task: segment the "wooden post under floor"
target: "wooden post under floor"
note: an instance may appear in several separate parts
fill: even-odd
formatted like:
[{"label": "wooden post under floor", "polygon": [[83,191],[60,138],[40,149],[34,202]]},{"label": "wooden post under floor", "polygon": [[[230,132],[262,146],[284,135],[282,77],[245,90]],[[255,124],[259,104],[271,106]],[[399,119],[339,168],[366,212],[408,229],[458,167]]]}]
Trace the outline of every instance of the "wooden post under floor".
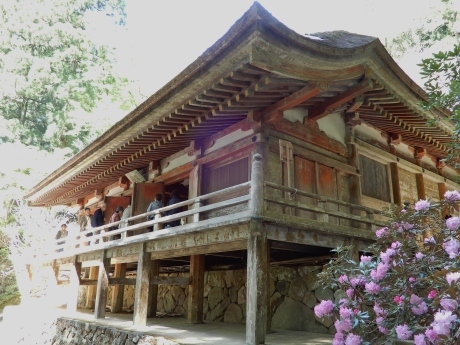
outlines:
[{"label": "wooden post under floor", "polygon": [[[158,296],[158,284],[154,284],[149,286],[147,313],[147,317],[156,317],[157,308]],[[154,277],[159,276],[160,267],[159,264],[159,260],[151,260],[150,275],[151,273],[150,278]]]},{"label": "wooden post under floor", "polygon": [[133,324],[139,326],[145,326],[147,322],[148,307],[149,291],[150,277],[151,263],[151,254],[148,252],[146,252],[146,243],[141,243],[139,250],[137,273],[135,291],[134,313],[133,320]]},{"label": "wooden post under floor", "polygon": [[108,282],[110,270],[110,258],[106,257],[107,253],[104,250],[100,258],[98,277],[95,305],[95,309],[94,313],[95,319],[105,318],[107,301],[108,293]]},{"label": "wooden post under floor", "polygon": [[253,345],[264,344],[267,329],[268,299],[267,295],[269,274],[268,249],[267,233],[260,216],[263,214],[264,204],[263,180],[264,176],[262,155],[258,153],[253,154],[250,199],[249,209],[250,209],[252,218],[250,224],[247,248],[247,283],[246,326],[246,345]]},{"label": "wooden post under floor", "polygon": [[[124,289],[125,285],[114,285],[113,287],[113,291],[111,303],[111,312],[114,313],[118,313],[122,312],[123,305]],[[123,263],[119,264],[115,264],[115,268],[113,276],[115,278],[125,278],[126,276],[126,269],[127,265],[126,263]]]},{"label": "wooden post under floor", "polygon": [[268,250],[266,233],[260,220],[251,220],[251,231],[248,240],[247,267],[247,293],[246,316],[246,345],[253,345],[264,344],[266,335],[268,302],[267,304],[269,271],[269,267],[267,251]]},{"label": "wooden post under floor", "polygon": [[417,194],[418,200],[422,200],[426,199],[426,195],[425,191],[424,180],[423,174],[415,174],[416,180]]},{"label": "wooden post under floor", "polygon": [[187,322],[196,324],[203,323],[203,317],[204,319],[203,310],[204,284],[205,258],[205,254],[201,254],[197,255],[190,255],[190,270],[191,284],[189,287],[189,298],[188,315]]},{"label": "wooden post under floor", "polygon": [[70,281],[69,288],[69,295],[67,303],[67,311],[76,311],[78,304],[78,296],[80,284],[81,271],[82,267],[82,262],[77,262],[77,258],[75,255],[72,259],[70,270],[70,274],[69,281]]},{"label": "wooden post under floor", "polygon": [[[95,305],[96,295],[96,286],[92,285],[88,286],[86,299],[86,303],[85,307],[88,309],[94,309]],[[94,266],[90,267],[89,275],[89,279],[94,280],[98,278],[99,267],[97,266]]]},{"label": "wooden post under floor", "polygon": [[[446,192],[447,191],[445,183],[438,183],[438,194],[439,200],[443,200],[444,199],[444,195]],[[449,210],[446,206],[446,208],[444,208],[442,212],[442,216],[445,217],[449,214]]]}]

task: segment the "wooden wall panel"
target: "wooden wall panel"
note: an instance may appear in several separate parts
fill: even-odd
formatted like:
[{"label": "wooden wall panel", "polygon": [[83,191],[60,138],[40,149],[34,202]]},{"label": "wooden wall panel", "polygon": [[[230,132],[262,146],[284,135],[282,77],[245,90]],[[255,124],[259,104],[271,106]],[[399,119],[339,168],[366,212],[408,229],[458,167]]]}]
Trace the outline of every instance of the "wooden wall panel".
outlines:
[{"label": "wooden wall panel", "polygon": [[[298,157],[294,157],[294,164],[295,188],[305,192],[316,193],[315,163],[311,161]],[[296,210],[296,216],[304,217],[310,219],[315,219],[314,215],[311,211]],[[316,204],[312,198],[307,197],[299,195],[295,195],[295,200],[307,204]]]},{"label": "wooden wall panel", "polygon": [[439,194],[438,183],[426,178],[424,179],[425,191],[426,197],[433,201],[438,202],[439,200]]},{"label": "wooden wall panel", "polygon": [[[350,202],[349,176],[345,174],[341,173],[337,173],[338,191],[338,199],[346,202]],[[350,221],[345,219],[341,219],[340,221],[340,225],[347,226],[351,226],[351,222]],[[344,206],[340,206],[339,209],[341,212],[350,213],[351,211],[349,207]]]},{"label": "wooden wall panel", "polygon": [[[270,150],[268,158],[268,168],[266,172],[266,176],[268,181],[281,185],[283,183],[282,178],[283,174],[282,173],[282,164],[279,158],[279,153],[274,152]],[[282,197],[283,195],[281,191],[272,189],[273,188],[267,188],[266,191],[268,196],[278,197]],[[268,210],[271,211],[283,213],[282,206],[270,203],[268,205]]]},{"label": "wooden wall panel", "polygon": [[411,203],[417,202],[417,187],[416,183],[415,174],[407,171],[401,168],[398,168],[399,177],[400,181],[400,186],[401,198],[403,202],[408,201]]},{"label": "wooden wall panel", "polygon": [[365,156],[361,155],[359,159],[360,170],[362,175],[361,178],[361,191],[363,195],[387,202],[391,202],[391,198],[387,166],[383,164]]},{"label": "wooden wall panel", "polygon": [[[318,188],[318,195],[325,196],[330,198],[337,199],[337,184],[336,173],[335,169],[325,166],[321,164],[317,164]],[[328,203],[326,205],[326,209],[338,211],[338,207],[336,204]],[[334,224],[338,224],[338,218],[329,216],[329,222]]]}]

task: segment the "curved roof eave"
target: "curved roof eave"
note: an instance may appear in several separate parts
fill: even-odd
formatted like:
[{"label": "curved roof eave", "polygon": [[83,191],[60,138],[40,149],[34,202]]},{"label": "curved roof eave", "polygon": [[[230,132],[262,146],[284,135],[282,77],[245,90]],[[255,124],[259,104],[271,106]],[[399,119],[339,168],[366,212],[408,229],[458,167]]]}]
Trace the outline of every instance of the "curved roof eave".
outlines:
[{"label": "curved roof eave", "polygon": [[[245,37],[248,38],[257,33],[264,37],[273,36],[279,42],[305,52],[314,56],[318,66],[326,62],[330,63],[331,69],[347,66],[367,65],[371,70],[375,70],[377,77],[386,81],[387,86],[398,95],[408,98],[412,106],[417,107],[419,102],[426,98],[426,93],[400,68],[377,38],[349,33],[340,31],[303,36],[290,29],[276,19],[256,1],[247,12],[230,28],[228,32],[178,75],[113,126],[93,142],[31,189],[27,193],[25,197],[30,200],[35,198],[44,193],[51,182],[58,186],[66,181],[82,168],[82,162],[90,164],[100,158],[101,152],[107,156],[115,147],[116,138],[128,128],[152,113],[152,109],[158,104],[175,96],[186,83],[190,83],[199,74],[210,70],[215,64],[216,57],[231,51],[235,48],[235,42]],[[138,135],[134,133],[131,137]]]}]

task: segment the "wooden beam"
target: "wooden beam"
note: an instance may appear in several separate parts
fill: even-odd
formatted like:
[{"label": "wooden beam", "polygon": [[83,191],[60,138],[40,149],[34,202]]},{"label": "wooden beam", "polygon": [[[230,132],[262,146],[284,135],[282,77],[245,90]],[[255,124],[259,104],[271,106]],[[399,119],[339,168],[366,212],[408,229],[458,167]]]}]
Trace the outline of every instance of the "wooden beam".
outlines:
[{"label": "wooden beam", "polygon": [[[153,284],[149,289],[148,295],[147,316],[148,317],[156,317],[158,298],[158,284]],[[159,276],[160,267],[159,262],[161,261],[157,260],[151,260],[150,274],[152,278]]]},{"label": "wooden beam", "polygon": [[[92,309],[95,307],[96,293],[96,287],[94,286],[90,286],[87,291],[86,306],[87,309]],[[99,266],[91,266],[90,269],[89,275],[89,279],[92,280],[96,282],[94,285],[97,285],[97,281],[98,276]],[[80,284],[84,286],[84,280],[82,280]]]},{"label": "wooden beam", "polygon": [[262,111],[262,115],[264,118],[266,123],[273,123],[279,121],[283,116],[284,111],[292,108],[313,97],[320,93],[321,91],[317,86],[313,85],[308,85],[303,88],[270,106],[266,108]]},{"label": "wooden beam", "polygon": [[[114,313],[118,313],[122,312],[123,305],[124,289],[125,285],[115,285],[113,288],[113,292],[111,304],[111,312]],[[123,263],[119,264],[115,264],[115,268],[113,276],[115,278],[125,278],[127,265],[126,263]],[[110,281],[109,279],[109,283],[110,285]]]},{"label": "wooden beam", "polygon": [[363,96],[357,96],[353,101],[353,102],[346,111],[348,113],[352,113],[359,109],[362,104],[363,104],[364,100]]},{"label": "wooden beam", "polygon": [[203,309],[204,287],[205,256],[203,253],[199,255],[190,255],[190,268],[191,284],[189,287],[189,297],[188,316],[187,321],[194,324],[203,323]]},{"label": "wooden beam", "polygon": [[417,200],[425,200],[426,198],[425,188],[424,183],[424,179],[423,174],[415,174],[416,179],[417,193]]},{"label": "wooden beam", "polygon": [[394,203],[400,206],[402,205],[402,201],[400,189],[400,181],[399,177],[398,164],[394,162],[390,162],[390,170],[392,187]]},{"label": "wooden beam", "polygon": [[140,244],[138,260],[137,273],[135,291],[135,300],[134,309],[133,324],[136,326],[145,326],[147,321],[148,301],[149,293],[151,262],[150,254],[146,250],[146,242]]},{"label": "wooden beam", "polygon": [[110,269],[110,258],[107,258],[106,251],[103,251],[101,255],[99,264],[98,281],[97,285],[95,306],[94,315],[95,319],[101,319],[105,318],[109,284],[108,284]]},{"label": "wooden beam", "polygon": [[317,120],[329,114],[331,110],[363,94],[368,91],[373,89],[373,84],[370,79],[366,78],[362,82],[342,93],[313,108],[308,110],[308,118],[311,120]]},{"label": "wooden beam", "polygon": [[67,310],[73,312],[77,310],[78,302],[78,295],[80,284],[80,279],[81,273],[82,263],[77,261],[77,257],[74,256],[70,265],[70,273],[69,277],[70,281],[69,292],[69,297],[67,303]]}]

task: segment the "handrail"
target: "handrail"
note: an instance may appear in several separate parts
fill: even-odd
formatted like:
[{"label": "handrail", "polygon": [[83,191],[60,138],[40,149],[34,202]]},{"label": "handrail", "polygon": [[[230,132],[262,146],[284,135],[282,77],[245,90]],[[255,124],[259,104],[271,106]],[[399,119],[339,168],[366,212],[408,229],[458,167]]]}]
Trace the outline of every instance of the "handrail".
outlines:
[{"label": "handrail", "polygon": [[[99,240],[103,238],[123,234],[129,231],[142,229],[159,224],[168,223],[175,220],[201,213],[220,209],[240,204],[250,200],[249,194],[204,206],[197,207],[168,216],[159,216],[163,213],[170,210],[192,205],[200,205],[201,202],[217,196],[226,195],[230,193],[240,192],[248,190],[251,186],[251,182],[246,182],[241,184],[216,191],[205,195],[199,196],[168,206],[163,207],[158,209],[115,222],[103,225],[99,227],[91,228],[54,241],[54,246],[51,247],[53,251],[71,246],[81,245],[85,242]],[[155,219],[146,221],[110,231],[105,230],[123,223],[139,219],[145,219],[150,215],[156,215]],[[89,233],[93,234],[89,237],[85,236]],[[61,244],[57,243],[65,242]]]},{"label": "handrail", "polygon": [[344,206],[364,211],[368,214],[380,214],[383,212],[364,206],[346,202],[344,201],[331,198],[308,192],[307,192],[290,187],[286,187],[281,185],[266,181],[265,180],[264,186],[279,190],[296,194],[312,198],[322,202],[327,202],[337,204],[341,206]]}]

